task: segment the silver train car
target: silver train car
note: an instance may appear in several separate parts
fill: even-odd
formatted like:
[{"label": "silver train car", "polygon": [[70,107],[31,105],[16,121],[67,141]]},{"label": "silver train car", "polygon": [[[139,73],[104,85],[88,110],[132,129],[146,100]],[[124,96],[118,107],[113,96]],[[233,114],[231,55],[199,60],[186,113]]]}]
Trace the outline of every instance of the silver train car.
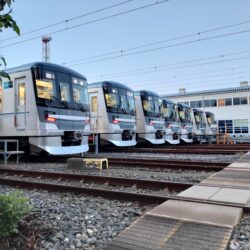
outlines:
[{"label": "silver train car", "polygon": [[157,94],[153,92],[145,90],[141,90],[136,92],[135,93],[137,125],[137,130],[138,140],[147,141],[153,144],[165,144],[164,133],[164,127],[165,123],[162,114],[162,98]]},{"label": "silver train car", "polygon": [[165,118],[165,141],[171,144],[179,144],[180,142],[180,127],[179,120],[178,109],[176,104],[170,100],[163,98],[163,105],[162,109],[163,113],[163,117]]},{"label": "silver train car", "polygon": [[10,76],[10,80],[4,77],[0,86],[0,135],[1,139],[5,139],[10,138],[19,140],[20,148],[28,152],[32,151],[39,152],[45,151],[51,154],[57,155],[82,153],[88,151],[88,133],[90,133],[89,106],[87,87],[87,81],[85,77],[77,72],[65,67],[50,63],[38,62],[33,63],[7,70]]},{"label": "silver train car", "polygon": [[216,139],[215,138],[217,133],[217,123],[215,117],[215,115],[211,112],[207,111],[203,112],[205,113],[206,123],[206,134],[212,138]]},{"label": "silver train car", "polygon": [[190,107],[184,104],[178,102],[177,107],[179,117],[180,129],[180,140],[186,143],[193,143],[193,127],[191,115],[192,112]]},{"label": "silver train car", "polygon": [[197,141],[202,142],[202,143],[206,142],[206,119],[204,111],[201,111],[203,110],[193,108],[191,114],[193,125],[193,132],[194,140]]},{"label": "silver train car", "polygon": [[108,142],[120,147],[132,146],[136,145],[136,119],[135,106],[134,93],[130,88],[123,84],[111,81],[104,81],[90,84],[88,89],[89,93],[90,100],[91,106],[90,110],[91,112],[91,125],[93,134],[98,134],[103,143]]}]

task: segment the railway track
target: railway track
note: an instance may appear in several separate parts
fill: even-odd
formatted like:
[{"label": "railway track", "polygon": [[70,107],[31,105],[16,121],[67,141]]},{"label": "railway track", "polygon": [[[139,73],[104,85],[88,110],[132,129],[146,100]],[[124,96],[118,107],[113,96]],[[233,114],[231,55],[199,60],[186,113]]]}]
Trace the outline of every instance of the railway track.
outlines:
[{"label": "railway track", "polygon": [[136,159],[114,158],[108,158],[109,164],[130,167],[138,166],[148,168],[154,169],[158,168],[165,169],[176,169],[189,170],[210,171],[218,171],[229,165],[229,163],[221,163],[215,162],[217,163],[209,162],[190,161],[174,160],[168,160],[146,159]]},{"label": "railway track", "polygon": [[[181,160],[164,160],[152,159],[124,158],[108,157],[108,161],[110,166],[130,167],[133,168],[139,167],[151,169],[176,169],[187,170],[210,171],[218,171],[229,165],[231,163],[213,162],[203,162],[199,161]],[[67,159],[66,157],[54,157],[48,156],[48,157],[41,159],[37,157],[29,157],[26,162],[29,163],[66,163]],[[96,157],[93,155],[94,159]],[[89,157],[91,156],[87,156],[87,158]]]},{"label": "railway track", "polygon": [[[109,198],[123,200],[137,201],[143,203],[158,203],[166,201],[168,198],[167,196],[155,195],[142,194],[134,192],[126,192],[120,191],[86,187],[69,183],[66,184],[62,181],[73,181],[95,183],[101,183],[107,185],[115,185],[129,187],[144,188],[155,190],[166,190],[166,192],[180,192],[192,186],[192,184],[186,183],[141,180],[135,179],[120,178],[97,176],[74,174],[70,174],[40,171],[34,171],[15,169],[0,168],[0,183],[12,186],[17,186],[22,188],[35,189],[42,189],[59,192],[71,192],[97,196],[101,196],[105,198]],[[48,179],[55,180],[57,182],[47,182]],[[24,177],[30,177],[33,179],[29,180],[25,179]],[[45,182],[41,179],[46,179]]]},{"label": "railway track", "polygon": [[164,146],[164,148],[175,149],[210,149],[223,149],[230,150],[234,149],[243,150],[250,150],[250,143],[246,144],[234,144],[230,145],[230,144],[225,145],[217,144],[202,144],[196,145],[198,144],[184,145],[180,145],[174,146],[172,145]]},{"label": "railway track", "polygon": [[243,149],[223,149],[217,148],[219,149],[207,148],[191,148],[193,147],[187,148],[168,148],[159,147],[157,148],[135,148],[131,149],[113,148],[108,148],[104,149],[107,151],[116,152],[124,152],[143,153],[153,153],[172,154],[203,154],[207,155],[214,154],[225,154],[229,155],[241,153],[241,154],[249,152],[249,148]]}]

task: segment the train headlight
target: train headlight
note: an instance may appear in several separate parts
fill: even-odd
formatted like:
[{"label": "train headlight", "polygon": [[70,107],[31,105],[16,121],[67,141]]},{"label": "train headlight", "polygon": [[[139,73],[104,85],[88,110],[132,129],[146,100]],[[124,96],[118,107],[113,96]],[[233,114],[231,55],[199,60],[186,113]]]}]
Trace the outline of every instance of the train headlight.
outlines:
[{"label": "train headlight", "polygon": [[112,121],[114,124],[119,124],[120,121],[115,119]]},{"label": "train headlight", "polygon": [[53,117],[48,117],[50,116],[46,117],[46,121],[51,122],[56,122],[57,119]]}]

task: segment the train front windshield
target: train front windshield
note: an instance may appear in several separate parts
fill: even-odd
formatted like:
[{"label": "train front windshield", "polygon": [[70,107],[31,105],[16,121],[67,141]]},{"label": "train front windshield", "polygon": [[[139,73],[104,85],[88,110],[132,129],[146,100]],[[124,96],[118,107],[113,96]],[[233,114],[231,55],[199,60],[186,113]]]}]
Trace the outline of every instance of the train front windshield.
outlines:
[{"label": "train front windshield", "polygon": [[176,106],[176,104],[169,102],[163,99],[162,112],[165,119],[165,121],[172,121],[177,122],[179,121],[178,112]]},{"label": "train front windshield", "polygon": [[113,87],[109,86],[105,86],[104,89],[105,98],[107,110],[109,112],[123,114],[135,115],[135,105],[134,96],[133,92],[130,91],[126,89]]},{"label": "train front windshield", "polygon": [[194,114],[195,122],[199,124],[200,123],[205,123],[204,116],[203,117],[203,112],[199,111],[194,111]]},{"label": "train front windshield", "polygon": [[207,121],[210,127],[212,124],[216,124],[216,122],[214,114],[210,113],[206,113],[206,114]]},{"label": "train front windshield", "polygon": [[143,94],[145,95],[141,95],[142,104],[145,116],[157,117],[161,117],[162,115],[162,98],[155,96],[147,95]]},{"label": "train front windshield", "polygon": [[189,107],[185,107],[180,105],[178,107],[178,111],[180,119],[181,122],[184,123],[192,123],[191,116],[191,109]]},{"label": "train front windshield", "polygon": [[89,111],[89,105],[87,85],[86,79],[75,77],[70,74],[58,72],[52,70],[48,70],[37,68],[35,71],[35,85],[37,101],[38,105],[53,107],[58,108],[70,109],[74,109],[84,111]]}]

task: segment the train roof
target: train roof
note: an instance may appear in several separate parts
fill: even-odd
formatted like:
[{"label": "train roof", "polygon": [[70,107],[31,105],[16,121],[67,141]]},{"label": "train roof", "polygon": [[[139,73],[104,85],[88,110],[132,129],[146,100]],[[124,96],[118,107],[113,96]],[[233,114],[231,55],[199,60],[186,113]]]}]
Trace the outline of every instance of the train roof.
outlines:
[{"label": "train roof", "polygon": [[89,86],[88,84],[89,88],[95,87],[108,86],[110,86],[120,88],[126,89],[132,92],[134,92],[131,88],[124,84],[113,81],[101,81],[99,82],[90,83]]},{"label": "train roof", "polygon": [[203,110],[195,108],[192,108],[193,111],[198,112],[205,112]]},{"label": "train roof", "polygon": [[148,94],[149,95],[160,97],[162,97],[160,95],[152,91],[148,90],[138,90],[140,91],[135,91],[135,95],[138,95],[143,92]]},{"label": "train roof", "polygon": [[177,103],[177,105],[182,106],[188,108],[189,108],[191,107],[186,104],[182,103]]},{"label": "train roof", "polygon": [[52,70],[65,72],[65,71],[69,73],[70,74],[74,75],[76,77],[83,78],[87,80],[87,78],[83,75],[78,72],[71,69],[67,67],[60,65],[52,63],[44,62],[32,62],[34,63],[25,64],[17,67],[11,68],[6,70],[7,73],[12,74],[10,73],[15,73],[28,70],[32,68],[39,67],[48,67],[52,69]]},{"label": "train roof", "polygon": [[167,101],[168,103],[177,104],[175,102],[167,98],[163,98],[163,102],[164,100]]},{"label": "train roof", "polygon": [[215,114],[209,111],[205,111],[206,114],[214,115]]}]

